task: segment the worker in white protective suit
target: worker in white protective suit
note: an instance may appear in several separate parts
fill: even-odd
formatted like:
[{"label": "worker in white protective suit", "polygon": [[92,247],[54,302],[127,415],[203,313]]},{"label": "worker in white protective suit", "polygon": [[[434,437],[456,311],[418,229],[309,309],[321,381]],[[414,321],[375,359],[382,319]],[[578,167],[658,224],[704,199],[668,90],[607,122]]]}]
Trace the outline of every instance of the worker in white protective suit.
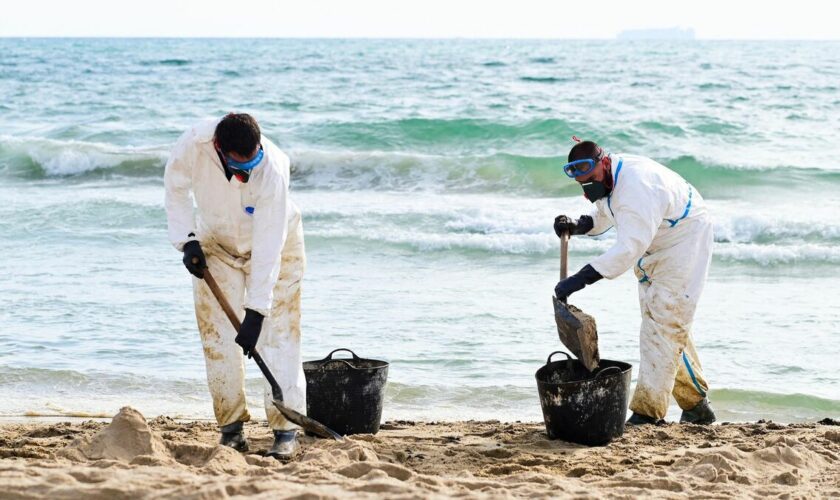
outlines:
[{"label": "worker in white protective suit", "polygon": [[576,144],[571,150],[564,171],[582,185],[585,197],[595,205],[593,212],[574,221],[565,215],[555,218],[555,230],[559,235],[566,231],[572,234],[597,236],[615,226],[617,237],[614,245],[575,274],[559,282],[555,290],[556,297],[561,300],[604,277],[614,279],[633,266],[637,278],[642,321],[640,335],[641,364],[637,384],[630,406],[633,413],[627,423],[637,425],[663,421],[672,393],[683,411],[680,421],[698,424],[710,424],[716,419],[707,397],[708,388],[692,338],[691,329],[696,307],[708,274],[713,244],[712,223],[701,194],[678,174],[651,159],[642,156],[606,154],[595,142],[585,141]]},{"label": "worker in white protective suit", "polygon": [[[243,423],[251,419],[246,405],[244,356],[256,347],[282,388],[286,406],[304,414],[306,410],[306,390],[300,350],[300,288],[305,266],[305,253],[300,211],[289,197],[290,161],[286,154],[262,135],[255,119],[247,114],[229,114],[223,118],[200,123],[183,134],[177,142],[165,167],[165,200],[169,238],[176,249],[184,252],[183,262],[192,275],[196,316],[205,356],[207,377],[216,419],[221,429],[221,443],[243,452],[249,448],[243,432]],[[298,449],[296,427],[273,407],[270,386],[265,382],[265,410],[276,440],[268,454],[282,460],[293,456]],[[208,266],[235,310],[239,311],[242,324],[238,335],[203,279],[203,270]]]}]

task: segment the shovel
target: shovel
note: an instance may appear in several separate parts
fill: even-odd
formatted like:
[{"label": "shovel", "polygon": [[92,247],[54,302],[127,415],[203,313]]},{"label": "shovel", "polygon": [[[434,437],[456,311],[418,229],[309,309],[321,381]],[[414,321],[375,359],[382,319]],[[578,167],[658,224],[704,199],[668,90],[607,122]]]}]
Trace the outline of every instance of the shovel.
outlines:
[{"label": "shovel", "polygon": [[[273,404],[286,419],[315,435],[326,438],[332,438],[339,441],[343,440],[342,436],[320,423],[284,405],[282,390],[262,358],[254,348],[251,352],[252,357],[271,386],[273,398]],[[241,324],[224,294],[211,274],[209,268],[203,270],[204,279],[219,303],[238,334]]]},{"label": "shovel", "polygon": [[[574,306],[572,306],[552,296],[558,333],[562,343],[575,354],[589,372],[597,368],[600,362],[596,324],[594,318]],[[569,232],[564,232],[561,237],[561,251],[560,276],[561,280],[566,278],[568,274],[568,248]]]}]

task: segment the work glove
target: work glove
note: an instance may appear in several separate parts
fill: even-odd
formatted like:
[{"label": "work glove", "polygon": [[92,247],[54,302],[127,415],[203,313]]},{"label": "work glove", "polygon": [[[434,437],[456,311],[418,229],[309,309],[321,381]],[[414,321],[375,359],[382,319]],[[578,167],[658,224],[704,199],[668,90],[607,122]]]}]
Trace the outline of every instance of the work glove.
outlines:
[{"label": "work glove", "polygon": [[591,265],[587,264],[577,273],[558,282],[555,288],[555,297],[559,300],[565,303],[569,295],[582,289],[587,285],[591,285],[604,277],[594,269]]},{"label": "work glove", "polygon": [[[203,279],[204,270],[207,266],[205,256],[201,248],[199,241],[195,240],[191,240],[184,244],[183,249],[184,254],[183,258],[183,262],[188,271],[197,278]],[[194,258],[196,259],[195,263],[193,262]]]},{"label": "work glove", "polygon": [[582,235],[587,233],[594,227],[594,222],[591,216],[585,215],[582,216],[575,221],[564,215],[560,215],[555,218],[554,229],[558,237],[562,237],[563,232],[568,232],[569,234]]},{"label": "work glove", "polygon": [[243,348],[243,353],[250,358],[259,338],[264,317],[263,315],[251,309],[246,309],[246,313],[238,334],[234,341]]}]

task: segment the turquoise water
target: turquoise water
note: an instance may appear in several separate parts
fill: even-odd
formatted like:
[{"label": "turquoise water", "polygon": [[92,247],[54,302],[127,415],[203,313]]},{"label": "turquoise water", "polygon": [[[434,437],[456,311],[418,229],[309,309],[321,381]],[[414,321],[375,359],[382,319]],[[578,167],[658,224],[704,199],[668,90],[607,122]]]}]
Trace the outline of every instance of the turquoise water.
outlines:
[{"label": "turquoise water", "polygon": [[[422,419],[490,418],[540,420],[533,376],[550,352],[560,348],[549,300],[558,275],[558,242],[550,226],[555,215],[589,210],[577,187],[558,170],[573,134],[598,141],[611,151],[650,155],[680,172],[702,192],[715,219],[715,260],[695,324],[695,340],[722,420],[807,420],[840,415],[840,376],[836,370],[840,336],[840,54],[839,43],[482,41],[270,40],[0,40],[0,300],[0,415],[110,413],[128,403],[144,412],[206,419],[212,415],[192,309],[189,277],[166,240],[162,174],[168,152],[178,135],[195,120],[235,110],[253,112],[267,134],[293,157],[293,196],[303,209],[309,265],[305,281],[303,321],[305,359],[316,359],[338,346],[391,362],[386,417]],[[573,302],[598,319],[602,356],[638,364],[638,304],[632,275],[587,288]],[[573,239],[569,264],[574,270],[611,245],[613,233],[595,240]],[[259,415],[258,371],[249,366],[251,398]]]}]

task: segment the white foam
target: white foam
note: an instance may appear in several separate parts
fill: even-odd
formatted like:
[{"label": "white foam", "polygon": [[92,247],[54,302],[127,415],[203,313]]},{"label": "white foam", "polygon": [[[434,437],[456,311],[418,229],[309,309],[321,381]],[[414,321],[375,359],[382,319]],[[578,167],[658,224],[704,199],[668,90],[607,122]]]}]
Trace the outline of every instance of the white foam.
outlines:
[{"label": "white foam", "polygon": [[[564,213],[575,217],[590,210],[591,205],[582,198],[517,198],[491,194],[465,194],[402,193],[373,191],[339,192],[310,191],[294,194],[301,202],[305,217],[316,217],[318,222],[307,226],[307,234],[328,238],[357,239],[409,246],[418,250],[474,250],[506,254],[554,255],[558,248],[558,240],[552,229],[552,221],[557,214]],[[784,207],[772,217],[764,213],[767,207],[741,202],[714,202],[714,217],[716,239],[714,254],[721,260],[765,265],[804,262],[840,263],[840,248],[823,240],[840,237],[840,225],[832,223],[832,215],[826,212],[802,214]],[[576,254],[597,254],[608,250],[615,240],[615,230],[596,238],[574,237],[569,250]]]},{"label": "white foam", "polygon": [[835,264],[840,263],[840,247],[808,243],[792,245],[779,245],[775,244],[767,245],[735,243],[728,244],[715,244],[714,256],[727,261],[756,263],[762,265],[771,265],[805,263],[822,263]]},{"label": "white foam", "polygon": [[310,235],[331,238],[354,238],[366,241],[373,241],[391,244],[405,244],[421,251],[451,250],[455,249],[466,250],[480,250],[493,253],[516,254],[542,254],[557,246],[556,237],[552,234],[474,234],[452,233],[420,233],[396,229],[388,231],[372,230],[364,231],[335,229],[309,231]]},{"label": "white foam", "polygon": [[13,154],[28,156],[43,169],[44,173],[49,176],[61,176],[76,175],[99,169],[114,168],[128,161],[157,160],[163,165],[168,155],[168,148],[163,146],[136,147],[132,146],[116,146],[111,144],[70,140],[58,140],[39,138],[0,136],[0,148]]},{"label": "white foam", "polygon": [[[295,177],[299,185],[309,188],[342,190],[353,189],[402,190],[439,192],[446,188],[468,191],[504,190],[510,192],[523,191],[555,191],[571,182],[563,176],[558,175],[554,184],[544,186],[545,180],[534,178],[537,174],[526,167],[517,168],[522,158],[505,154],[471,155],[431,155],[414,152],[352,151],[325,151],[313,150],[297,151],[291,150],[290,155],[295,171]],[[562,160],[557,160],[559,174]],[[537,162],[541,158],[530,158]]]},{"label": "white foam", "polygon": [[733,215],[726,217],[715,218],[715,240],[721,242],[746,243],[762,240],[797,239],[805,238],[834,239],[840,238],[840,219],[833,222],[814,220],[820,215],[812,213],[802,214],[805,216],[790,216],[780,217],[778,212],[772,214],[762,213],[739,215]]},{"label": "white foam", "polygon": [[[507,233],[501,232],[479,233],[438,233],[410,231],[394,227],[385,228],[345,229],[319,229],[307,231],[309,235],[327,238],[354,239],[410,246],[421,251],[460,250],[476,250],[499,254],[550,255],[557,252],[558,244],[556,235],[549,231],[538,233]],[[713,252],[715,257],[725,261],[770,265],[804,263],[840,263],[840,247],[808,243],[787,245],[765,245],[745,243],[716,243]],[[614,237],[597,238],[576,238],[570,247],[570,252],[577,254],[599,254],[609,249],[614,244]]]}]

